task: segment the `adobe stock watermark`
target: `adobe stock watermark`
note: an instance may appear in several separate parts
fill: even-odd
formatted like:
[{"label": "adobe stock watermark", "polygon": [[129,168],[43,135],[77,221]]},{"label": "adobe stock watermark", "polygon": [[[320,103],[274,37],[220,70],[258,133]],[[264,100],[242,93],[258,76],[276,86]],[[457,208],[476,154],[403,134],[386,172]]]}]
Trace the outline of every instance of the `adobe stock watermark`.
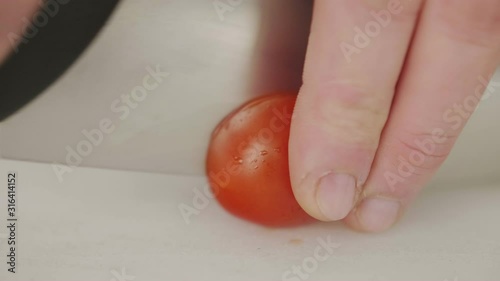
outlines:
[{"label": "adobe stock watermark", "polygon": [[220,20],[223,21],[225,20],[225,14],[228,12],[232,12],[237,8],[243,4],[243,3],[248,0],[214,0],[212,3],[215,10]]},{"label": "adobe stock watermark", "polygon": [[342,245],[333,241],[331,236],[327,236],[326,239],[321,238],[317,238],[318,245],[314,248],[312,255],[307,257],[303,259],[301,263],[297,265],[292,265],[289,270],[284,271],[281,276],[281,281],[295,281],[308,280],[311,276],[319,267],[321,263],[326,261],[333,255],[335,250],[339,248]]},{"label": "adobe stock watermark", "polygon": [[215,190],[213,193],[209,184],[205,184],[203,187],[199,188],[197,187],[193,189],[193,196],[191,204],[181,203],[178,206],[181,215],[186,224],[191,224],[191,218],[194,214],[196,216],[200,214],[202,210],[206,209],[209,205],[212,199],[216,197]]},{"label": "adobe stock watermark", "polygon": [[340,48],[348,64],[352,62],[352,56],[355,54],[360,54],[362,50],[368,47],[371,43],[373,38],[379,36],[383,29],[391,24],[393,16],[401,13],[404,8],[400,0],[389,0],[386,9],[378,11],[371,11],[370,14],[374,19],[368,22],[367,22],[363,28],[358,26],[354,27],[355,34],[351,43],[341,41]]},{"label": "adobe stock watermark", "polygon": [[[227,162],[224,168],[218,171],[208,171],[208,177],[209,183],[201,188],[194,188],[192,201],[190,204],[182,203],[178,205],[180,213],[186,224],[190,224],[192,216],[199,215],[201,211],[208,207],[211,199],[215,198],[220,189],[226,187],[230,182],[232,177],[238,175],[244,167],[254,168],[258,165],[255,162],[258,155],[264,155],[268,153],[279,152],[279,148],[274,151],[265,151],[261,149],[272,142],[275,138],[275,134],[284,130],[291,124],[292,112],[293,108],[284,107],[280,109],[275,107],[272,110],[273,115],[266,126],[261,128],[255,135],[251,135],[237,146],[237,156]],[[247,162],[243,160],[254,159]],[[211,191],[210,185],[213,187]]]},{"label": "adobe stock watermark", "polygon": [[123,267],[122,267],[120,272],[119,272],[115,270],[111,270],[110,273],[114,276],[109,280],[112,281],[131,281],[135,280],[136,276],[130,275],[126,273],[126,269]]},{"label": "adobe stock watermark", "polygon": [[21,19],[24,25],[23,30],[23,34],[21,35],[14,32],[8,32],[7,37],[11,46],[15,53],[19,53],[19,46],[21,43],[26,44],[33,38],[38,34],[39,30],[47,25],[50,19],[56,16],[59,12],[60,6],[68,3],[72,0],[49,0],[43,2],[41,9],[33,16],[31,20],[25,17]]},{"label": "adobe stock watermark", "polygon": [[401,155],[398,156],[398,162],[397,173],[390,171],[385,172],[384,176],[391,192],[395,191],[398,184],[404,183],[407,179],[416,173],[418,168],[422,167],[426,162],[429,156],[435,154],[437,146],[445,143],[449,139],[445,136],[451,131],[457,131],[461,129],[465,123],[479,106],[480,102],[488,99],[498,90],[500,90],[500,81],[496,81],[492,80],[492,75],[490,75],[490,80],[482,76],[478,77],[479,82],[476,87],[473,94],[469,95],[460,102],[454,104],[442,114],[443,124],[448,124],[450,129],[445,130],[443,127],[435,127],[425,139],[414,139],[414,146],[419,149],[413,149],[406,159]]},{"label": "adobe stock watermark", "polygon": [[[98,122],[97,127],[89,130],[85,129],[81,130],[82,139],[72,146],[68,144],[65,148],[66,152],[65,163],[53,163],[52,166],[54,172],[60,183],[63,181],[63,176],[67,173],[71,172],[82,164],[85,158],[89,156],[93,151],[94,147],[99,146],[104,140],[106,136],[114,132],[116,125],[111,118],[105,117]],[[159,64],[155,67],[147,66],[146,69],[147,73],[142,79],[142,84],[135,86],[128,94],[123,94],[111,102],[110,106],[110,111],[118,116],[119,123],[128,118],[133,110],[134,110],[171,74],[161,70]]]}]

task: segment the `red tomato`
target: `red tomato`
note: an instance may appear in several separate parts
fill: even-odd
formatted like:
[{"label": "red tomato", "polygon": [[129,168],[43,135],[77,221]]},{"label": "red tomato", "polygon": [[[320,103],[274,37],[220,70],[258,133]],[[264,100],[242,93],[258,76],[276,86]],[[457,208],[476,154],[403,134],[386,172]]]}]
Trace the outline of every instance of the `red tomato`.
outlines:
[{"label": "red tomato", "polygon": [[293,194],[289,177],[288,156],[288,144],[291,116],[295,104],[296,96],[291,94],[276,94],[258,98],[244,105],[230,114],[217,126],[212,135],[207,157],[206,169],[213,192],[222,206],[236,216],[267,226],[291,226],[300,224],[313,220],[302,209],[297,202]]}]

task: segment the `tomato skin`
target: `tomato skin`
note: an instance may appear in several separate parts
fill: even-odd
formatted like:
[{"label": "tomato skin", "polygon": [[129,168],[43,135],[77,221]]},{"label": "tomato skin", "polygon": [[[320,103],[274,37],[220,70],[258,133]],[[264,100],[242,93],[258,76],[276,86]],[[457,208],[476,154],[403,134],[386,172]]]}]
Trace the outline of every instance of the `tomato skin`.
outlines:
[{"label": "tomato skin", "polygon": [[262,225],[274,227],[299,225],[314,220],[305,213],[297,202],[293,194],[290,181],[288,163],[288,145],[291,117],[297,96],[290,94],[275,94],[257,98],[247,103],[231,113],[219,124],[212,134],[207,157],[206,170],[212,190],[221,205],[228,211],[237,216]]}]

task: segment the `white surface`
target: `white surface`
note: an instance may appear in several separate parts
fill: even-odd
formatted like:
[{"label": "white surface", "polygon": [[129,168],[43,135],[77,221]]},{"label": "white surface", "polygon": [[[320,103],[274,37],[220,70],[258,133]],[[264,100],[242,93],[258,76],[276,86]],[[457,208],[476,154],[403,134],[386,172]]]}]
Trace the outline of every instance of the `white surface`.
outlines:
[{"label": "white surface", "polygon": [[[136,277],[120,280],[125,281],[140,280],[231,280],[281,280],[283,272],[312,255],[318,244],[315,239],[330,237],[340,245],[327,260],[320,264],[307,280],[434,280],[439,281],[500,280],[500,226],[497,221],[500,210],[500,183],[488,186],[469,186],[465,188],[429,188],[410,210],[402,222],[389,232],[377,235],[362,234],[353,232],[338,224],[316,224],[294,229],[267,229],[244,222],[227,214],[213,200],[196,216],[191,217],[191,223],[187,226],[177,207],[182,203],[192,205],[193,188],[202,188],[205,180],[201,177],[186,177],[80,168],[59,183],[53,178],[51,165],[0,160],[1,188],[0,192],[1,224],[5,223],[6,171],[18,171],[19,227],[18,273],[14,275],[6,273],[5,255],[6,243],[0,241],[0,281],[43,280],[59,281],[84,280],[105,281],[118,280],[114,274],[120,275],[123,267],[125,274]],[[303,240],[303,244],[289,243],[294,239]],[[6,231],[2,225],[0,232]]]}]

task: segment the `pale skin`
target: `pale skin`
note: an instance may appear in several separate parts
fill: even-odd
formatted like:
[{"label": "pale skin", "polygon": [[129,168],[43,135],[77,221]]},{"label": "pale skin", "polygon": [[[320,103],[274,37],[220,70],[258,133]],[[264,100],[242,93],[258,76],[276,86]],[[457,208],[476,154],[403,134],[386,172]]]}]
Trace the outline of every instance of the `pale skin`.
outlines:
[{"label": "pale skin", "polygon": [[4,61],[7,56],[11,54],[13,48],[11,40],[9,40],[9,33],[21,34],[25,24],[22,19],[25,18],[30,19],[36,12],[40,6],[40,0],[15,0],[17,1],[0,0],[0,64]]},{"label": "pale skin", "polygon": [[[342,221],[356,230],[371,232],[381,232],[393,226],[448,156],[457,138],[485,89],[484,81],[488,81],[500,62],[500,0],[315,0],[313,19],[302,84],[293,117],[289,147],[291,180],[295,196],[302,208],[312,216],[323,221]],[[6,35],[10,32],[22,32],[22,16],[31,17],[38,7],[39,0],[0,1],[0,63],[9,53],[11,47]],[[368,25],[368,41],[360,42],[358,31],[365,32]],[[373,13],[389,16],[378,22]]]},{"label": "pale skin", "polygon": [[[301,89],[292,121],[289,153],[291,178],[295,196],[303,208],[312,216],[323,221],[343,221],[353,229],[370,232],[381,232],[393,226],[447,157],[468,118],[485,88],[479,77],[488,80],[500,62],[500,0],[401,0],[397,15],[393,13],[391,21],[372,38],[370,43],[348,59],[340,46],[344,41],[353,44],[356,25],[362,29],[374,19],[369,11],[391,10],[389,0],[316,0],[312,26]],[[404,162],[406,169],[401,169]]]}]

